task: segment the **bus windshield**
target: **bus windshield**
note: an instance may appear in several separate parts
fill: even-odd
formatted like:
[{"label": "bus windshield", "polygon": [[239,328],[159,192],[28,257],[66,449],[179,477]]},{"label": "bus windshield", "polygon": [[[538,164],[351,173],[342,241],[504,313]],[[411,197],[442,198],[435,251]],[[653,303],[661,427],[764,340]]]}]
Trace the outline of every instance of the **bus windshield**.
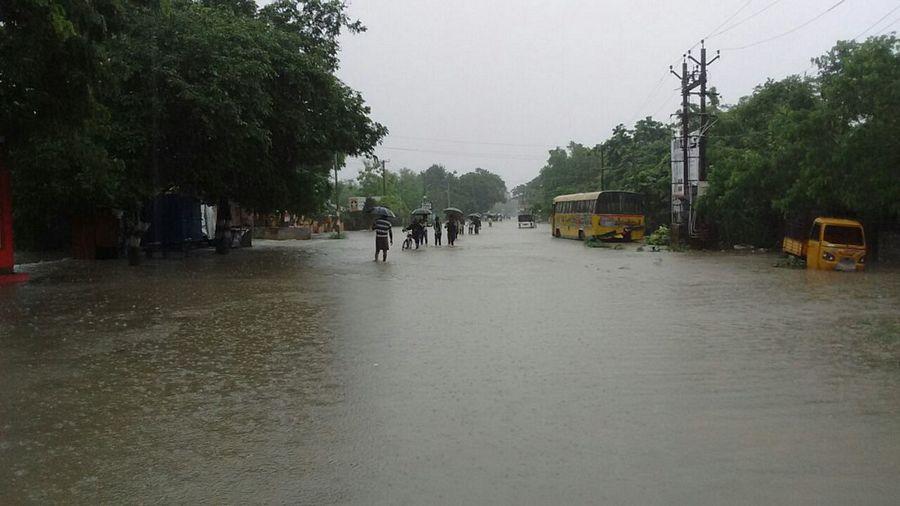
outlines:
[{"label": "bus windshield", "polygon": [[594,212],[598,214],[643,214],[642,203],[642,199],[640,195],[623,192],[605,192],[600,194],[596,204],[596,208]]}]

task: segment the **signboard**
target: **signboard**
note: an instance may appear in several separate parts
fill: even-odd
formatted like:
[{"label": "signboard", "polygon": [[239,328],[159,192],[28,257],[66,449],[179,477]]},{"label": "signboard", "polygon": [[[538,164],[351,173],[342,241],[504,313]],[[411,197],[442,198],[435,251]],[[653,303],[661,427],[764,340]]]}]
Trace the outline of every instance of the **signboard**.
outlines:
[{"label": "signboard", "polygon": [[362,196],[357,196],[355,197],[349,197],[348,208],[350,212],[362,212],[365,207],[366,200],[371,198],[373,201],[378,202],[381,200],[381,196],[372,196],[368,197]]},{"label": "signboard", "polygon": [[[684,170],[683,162],[684,154],[681,139],[676,137],[671,142],[670,154],[672,178],[672,195],[676,198],[684,198],[684,184],[683,186]],[[699,150],[698,137],[695,133],[689,137],[688,156],[689,159],[688,164],[690,185],[695,186],[699,176]]]},{"label": "signboard", "polygon": [[350,197],[349,200],[348,207],[350,212],[358,212],[363,210],[365,202],[365,197]]}]

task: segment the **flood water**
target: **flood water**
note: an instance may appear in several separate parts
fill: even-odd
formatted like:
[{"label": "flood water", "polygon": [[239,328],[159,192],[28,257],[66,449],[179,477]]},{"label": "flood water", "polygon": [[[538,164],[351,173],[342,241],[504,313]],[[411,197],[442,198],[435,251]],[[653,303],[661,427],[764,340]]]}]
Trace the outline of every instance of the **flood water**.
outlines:
[{"label": "flood water", "polygon": [[852,275],[773,268],[773,254],[675,253],[586,248],[580,242],[551,239],[546,227],[522,231],[507,221],[462,239],[458,247],[401,252],[399,228],[387,264],[374,263],[372,232],[349,233],[349,239],[258,243],[250,250],[153,260],[133,269],[121,262],[59,262],[27,266],[34,281],[18,287],[0,287],[0,502],[5,504],[63,502],[67,503],[522,504],[896,504],[900,491],[900,271],[885,269]]}]

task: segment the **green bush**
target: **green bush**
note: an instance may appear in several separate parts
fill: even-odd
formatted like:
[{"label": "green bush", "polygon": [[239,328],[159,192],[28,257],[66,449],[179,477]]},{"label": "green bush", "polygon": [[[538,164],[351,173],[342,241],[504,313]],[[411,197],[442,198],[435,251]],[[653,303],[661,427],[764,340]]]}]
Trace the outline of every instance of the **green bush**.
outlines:
[{"label": "green bush", "polygon": [[657,246],[668,246],[670,242],[670,230],[667,226],[663,225],[655,230],[646,240],[646,244]]}]

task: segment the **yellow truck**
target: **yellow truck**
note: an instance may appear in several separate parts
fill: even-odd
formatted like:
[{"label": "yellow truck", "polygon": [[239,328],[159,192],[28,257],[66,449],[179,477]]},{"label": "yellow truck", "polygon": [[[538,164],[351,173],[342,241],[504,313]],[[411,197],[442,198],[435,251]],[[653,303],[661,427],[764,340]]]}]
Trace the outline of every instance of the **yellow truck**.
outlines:
[{"label": "yellow truck", "polygon": [[812,227],[807,238],[785,236],[782,247],[785,253],[804,259],[808,269],[848,271],[863,271],[865,266],[866,249],[865,236],[863,227],[858,221],[846,219],[819,217],[814,220]]}]

